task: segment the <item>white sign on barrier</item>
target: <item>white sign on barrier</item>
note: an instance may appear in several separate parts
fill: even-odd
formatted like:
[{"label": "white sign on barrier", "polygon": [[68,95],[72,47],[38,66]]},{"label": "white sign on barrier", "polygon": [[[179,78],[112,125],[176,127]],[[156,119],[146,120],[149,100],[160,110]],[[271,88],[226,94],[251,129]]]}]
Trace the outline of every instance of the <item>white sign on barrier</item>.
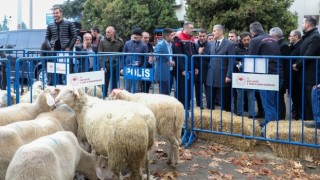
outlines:
[{"label": "white sign on barrier", "polygon": [[99,85],[103,85],[105,81],[104,78],[104,71],[94,71],[92,72],[79,73],[69,74],[67,76],[67,85],[71,85],[71,86],[79,88],[82,87],[94,86]]},{"label": "white sign on barrier", "polygon": [[267,73],[268,71],[268,59],[266,58],[244,58],[244,72],[255,73]]},{"label": "white sign on barrier", "polygon": [[265,90],[279,91],[279,75],[269,74],[258,74],[240,73],[232,73],[232,88],[252,89]]},{"label": "white sign on barrier", "polygon": [[[50,73],[55,73],[55,72],[58,74],[69,74],[69,64],[63,63],[59,63],[47,62],[47,72]],[[55,70],[56,68],[56,71]]]}]

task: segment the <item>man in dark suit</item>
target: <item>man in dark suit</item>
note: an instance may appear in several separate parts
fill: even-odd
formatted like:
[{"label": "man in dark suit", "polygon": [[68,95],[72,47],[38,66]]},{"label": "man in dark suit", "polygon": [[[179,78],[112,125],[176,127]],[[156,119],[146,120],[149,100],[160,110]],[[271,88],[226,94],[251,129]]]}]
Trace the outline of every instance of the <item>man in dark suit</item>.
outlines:
[{"label": "man in dark suit", "polygon": [[[214,109],[214,101],[217,91],[220,87],[220,104],[223,110],[227,111],[231,111],[231,81],[232,73],[234,66],[234,58],[210,58],[209,69],[207,75],[206,83],[207,87],[207,107],[210,109]],[[213,31],[215,42],[210,44],[210,55],[235,55],[235,46],[233,42],[229,40],[224,37],[224,33],[225,31],[222,25],[219,24],[214,26]]]},{"label": "man in dark suit", "polygon": [[[304,94],[305,116],[304,120],[314,120],[313,114],[312,109],[312,101],[311,99],[313,86],[319,84],[320,78],[320,70],[319,59],[298,59],[293,66],[293,70],[299,71],[303,75],[304,79],[302,81],[304,84]],[[317,27],[316,26],[316,22],[317,22],[315,18],[311,16],[307,16],[307,17],[303,19],[303,26],[302,24],[304,34],[302,38],[302,43],[300,49],[300,56],[320,56],[320,35]],[[318,125],[320,126],[320,121]],[[305,125],[309,125],[308,123]]]},{"label": "man in dark suit", "polygon": [[[195,76],[194,85],[195,83],[195,91],[196,101],[196,105],[201,108],[204,108],[204,106],[202,101],[203,95],[205,92],[207,88],[206,83],[206,78],[208,70],[208,66],[210,61],[210,58],[206,57],[200,57],[195,59],[197,61],[199,69],[199,72],[197,76]],[[204,29],[200,29],[198,33],[198,39],[195,43],[196,52],[197,52],[200,54],[210,54],[206,52],[210,52],[207,40],[207,34],[205,30]]]},{"label": "man in dark suit", "polygon": [[[297,120],[301,119],[302,115],[302,108],[301,104],[302,98],[302,94],[301,87],[302,89],[302,84],[301,80],[302,80],[301,74],[297,71],[292,71],[291,86],[288,87],[291,88],[292,108],[292,119],[293,117],[296,121]],[[289,38],[290,46],[290,56],[298,56],[300,55],[301,37],[301,32],[298,30],[293,30],[294,31],[291,31],[288,40]],[[296,60],[297,59],[293,59],[291,64],[295,64]]]},{"label": "man in dark suit", "polygon": [[[89,33],[85,33],[83,36],[83,43],[80,44],[75,47],[76,51],[86,52],[93,53],[97,53],[98,49],[98,48],[96,45],[92,44],[92,35]],[[78,64],[76,65],[74,70],[76,72],[84,72],[91,71],[93,70],[94,62],[93,57],[88,57],[90,58],[80,58],[78,61],[74,62]],[[85,53],[81,53],[81,55],[86,55]],[[76,66],[77,67],[79,68],[76,69]]]},{"label": "man in dark suit", "polygon": [[[171,86],[173,78],[172,77],[173,66],[175,66],[175,62],[173,61],[171,56],[158,56],[157,58],[156,56],[155,69],[155,79],[159,84],[159,90],[161,94],[171,95],[170,94],[171,90],[170,84]],[[172,54],[172,43],[174,36],[174,32],[170,29],[166,28],[163,30],[162,37],[163,35],[163,40],[158,43],[155,48],[154,53],[159,54]]]}]

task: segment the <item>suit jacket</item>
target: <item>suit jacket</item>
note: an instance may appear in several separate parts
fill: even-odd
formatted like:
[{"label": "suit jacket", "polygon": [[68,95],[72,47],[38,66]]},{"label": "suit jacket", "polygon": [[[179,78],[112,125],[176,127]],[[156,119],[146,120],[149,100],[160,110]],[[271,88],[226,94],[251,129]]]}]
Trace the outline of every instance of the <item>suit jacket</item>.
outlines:
[{"label": "suit jacket", "polygon": [[[158,81],[168,81],[170,78],[170,60],[169,56],[158,56],[156,61],[155,64],[155,80]],[[168,48],[166,43],[164,39],[163,40],[159,42],[156,46],[154,50],[154,53],[161,54],[169,54]]]},{"label": "suit jacket", "polygon": [[[216,58],[214,57],[210,59],[209,68],[207,75],[206,83],[208,86],[217,87],[223,87],[230,86],[231,83],[225,83],[225,78],[227,77],[231,78],[233,69],[235,64],[234,62],[234,58]],[[229,40],[225,38],[224,38],[218,47],[216,47],[215,42],[210,43],[210,55],[235,55],[235,45]]]}]

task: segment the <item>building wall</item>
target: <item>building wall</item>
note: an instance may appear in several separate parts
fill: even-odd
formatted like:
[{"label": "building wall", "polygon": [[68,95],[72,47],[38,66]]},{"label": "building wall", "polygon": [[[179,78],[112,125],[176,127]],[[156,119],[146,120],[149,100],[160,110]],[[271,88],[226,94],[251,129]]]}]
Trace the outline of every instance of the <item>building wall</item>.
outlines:
[{"label": "building wall", "polygon": [[318,19],[318,25],[319,23],[320,5],[320,0],[295,0],[290,9],[290,11],[295,12],[297,12],[298,16],[298,29],[301,30],[302,30],[302,21],[304,17],[304,16],[308,15],[312,15],[317,17]]},{"label": "building wall", "polygon": [[177,17],[179,21],[183,22],[185,21],[186,7],[186,1],[184,0],[175,0],[176,2],[174,6],[175,6],[175,10]]}]

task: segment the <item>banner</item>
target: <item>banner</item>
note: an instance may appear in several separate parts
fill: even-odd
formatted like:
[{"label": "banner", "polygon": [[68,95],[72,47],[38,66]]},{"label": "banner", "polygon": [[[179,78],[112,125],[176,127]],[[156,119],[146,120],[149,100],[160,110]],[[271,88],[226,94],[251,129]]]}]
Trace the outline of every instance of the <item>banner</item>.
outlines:
[{"label": "banner", "polygon": [[67,75],[67,85],[79,88],[82,87],[94,86],[99,85],[103,85],[105,81],[104,78],[104,71],[95,71],[91,72],[77,73]]},{"label": "banner", "polygon": [[250,89],[267,90],[279,91],[279,75],[269,74],[259,74],[239,73],[233,73],[232,76],[232,88]]},{"label": "banner", "polygon": [[124,78],[127,79],[141,80],[148,81],[153,81],[154,79],[154,70],[151,68],[145,68],[133,66],[125,66],[123,70],[124,72]]}]

